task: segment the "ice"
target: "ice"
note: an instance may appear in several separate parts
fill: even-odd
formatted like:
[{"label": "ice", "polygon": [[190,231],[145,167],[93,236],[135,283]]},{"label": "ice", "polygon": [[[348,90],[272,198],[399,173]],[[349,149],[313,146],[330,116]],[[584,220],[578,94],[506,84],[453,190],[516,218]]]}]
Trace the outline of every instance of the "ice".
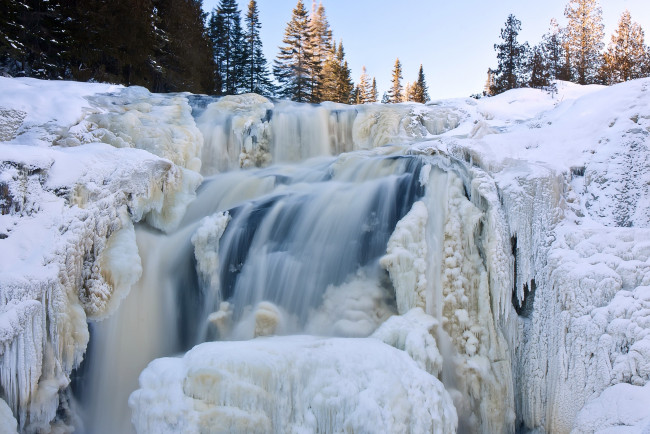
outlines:
[{"label": "ice", "polygon": [[11,410],[5,401],[0,399],[0,433],[5,434],[13,434],[17,433],[17,422],[13,415]]},{"label": "ice", "polygon": [[[142,389],[132,396],[137,427],[144,429],[198,429],[218,420],[230,428],[266,431],[286,422],[295,429],[375,431],[380,425],[417,431],[425,418],[439,428],[460,431],[641,432],[648,429],[647,386],[650,382],[650,208],[648,136],[650,132],[650,78],[607,87],[556,83],[557,92],[522,88],[491,98],[436,101],[426,106],[414,104],[348,106],[339,104],[303,105],[250,95],[220,98],[151,94],[144,88],[0,78],[0,211],[0,363],[3,397],[20,430],[45,431],[72,426],[75,417],[68,391],[71,373],[86,355],[89,320],[105,319],[107,337],[98,331],[97,370],[107,372],[95,386],[104,399],[89,414],[110,432],[130,429],[110,421],[126,419],[124,402],[139,372],[151,358],[184,350],[206,337],[253,339],[249,341],[203,344],[179,359],[158,359],[143,374]],[[202,185],[202,199],[182,218],[205,174],[280,163],[288,165],[221,174]],[[386,250],[366,237],[384,223]],[[356,337],[352,339],[277,336],[299,332]],[[230,241],[236,244],[226,274],[218,270]],[[246,234],[253,227],[260,239],[234,238],[232,230]],[[178,298],[172,286],[184,285],[189,297]],[[373,245],[373,258],[365,257],[358,245]],[[399,213],[380,208],[402,200]],[[270,366],[288,380],[284,384],[268,372]],[[133,284],[139,289],[136,302],[128,302]],[[448,416],[431,421],[428,408]],[[234,285],[242,283],[251,292],[246,296]],[[152,318],[134,320],[145,309]],[[194,288],[197,276],[205,288]]]},{"label": "ice", "polygon": [[650,384],[643,386],[636,386],[624,383],[620,383],[608,388],[595,399],[586,404],[578,414],[575,426],[571,433],[577,434],[588,433],[610,434],[619,433],[646,433],[650,428]]},{"label": "ice", "polygon": [[142,149],[160,157],[167,159],[179,166],[197,172],[201,169],[201,154],[203,146],[203,137],[195,124],[187,98],[181,95],[169,95],[151,94],[145,88],[131,87],[109,95],[97,95],[88,99],[95,106],[101,108],[101,112],[90,114],[79,123],[70,128],[56,143],[65,146],[77,146],[82,143],[103,142],[119,148],[133,148]]},{"label": "ice", "polygon": [[376,279],[366,276],[362,272],[339,286],[329,285],[325,291],[322,303],[317,310],[311,313],[305,329],[307,333],[318,335],[349,337],[366,337],[375,331],[380,324],[396,313],[393,305],[389,302],[392,296],[386,288],[378,285]]},{"label": "ice", "polygon": [[[87,321],[102,319],[115,311],[141,273],[140,257],[135,241],[133,222],[144,220],[161,229],[168,230],[176,226],[201,179],[200,175],[142,150],[117,148],[92,140],[83,143],[70,143],[71,130],[87,124],[89,118],[106,114],[109,108],[99,106],[94,99],[113,98],[96,94],[108,91],[122,92],[114,86],[1,79],[0,86],[12,88],[2,95],[2,101],[11,110],[25,114],[11,119],[20,121],[20,126],[13,125],[2,146],[3,161],[0,165],[2,260],[0,264],[0,281],[2,352],[1,366],[3,395],[17,420],[20,430],[49,430],[51,420],[61,418],[53,424],[64,426],[74,419],[63,390],[69,385],[71,372],[83,359],[89,338]],[[73,147],[51,146],[59,141]],[[44,101],[49,96],[59,107]],[[22,95],[11,100],[5,97]]]},{"label": "ice", "polygon": [[427,288],[426,272],[427,266],[427,245],[425,231],[428,215],[427,209],[423,202],[419,201],[414,203],[408,214],[400,220],[388,243],[387,254],[381,258],[380,264],[389,271],[395,288],[398,312],[405,313],[412,308],[418,307],[422,309],[426,308]]},{"label": "ice", "polygon": [[169,358],[154,360],[140,376],[141,387],[130,396],[129,404],[133,410],[133,422],[138,432],[199,432],[217,427],[227,432],[340,432],[344,430],[354,432],[456,432],[456,412],[449,396],[437,379],[423,370],[405,353],[374,339],[317,338],[304,336],[261,338],[250,341],[205,343],[196,347],[180,358]]}]

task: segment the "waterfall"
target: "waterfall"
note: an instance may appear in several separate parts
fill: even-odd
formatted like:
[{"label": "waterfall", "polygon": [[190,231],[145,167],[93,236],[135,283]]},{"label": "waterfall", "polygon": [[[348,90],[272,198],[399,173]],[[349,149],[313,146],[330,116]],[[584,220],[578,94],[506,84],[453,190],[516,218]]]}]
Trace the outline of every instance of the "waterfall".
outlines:
[{"label": "waterfall", "polygon": [[[410,155],[408,146],[380,146],[400,137],[424,137],[453,127],[458,121],[457,114],[433,108],[414,109],[406,105],[388,109],[380,105],[355,108],[334,104],[300,106],[289,102],[273,103],[254,94],[218,99],[194,98],[195,118],[204,138],[202,172],[207,175],[177,229],[168,236],[141,224],[135,228],[144,273],[114,316],[92,326],[92,341],[79,376],[85,387],[76,387],[83,414],[83,429],[91,433],[132,431],[129,395],[135,424],[144,431],[166,429],[150,412],[149,398],[136,388],[151,384],[150,369],[157,369],[151,360],[200,352],[204,342],[225,341],[256,342],[258,337],[298,335],[332,338],[362,339],[357,345],[339,341],[325,341],[337,348],[365,348],[369,336],[406,351],[412,359],[395,361],[395,366],[419,360],[421,371],[411,373],[422,380],[409,385],[409,399],[424,393],[437,413],[430,422],[422,415],[408,423],[434,423],[437,428],[458,426],[469,431],[507,430],[512,423],[507,405],[496,413],[483,404],[486,399],[511,401],[509,371],[491,369],[490,363],[507,358],[499,332],[495,332],[490,310],[483,242],[480,232],[485,211],[472,203],[470,177],[463,165],[444,156]],[[245,427],[255,419],[261,433],[269,427],[267,417],[246,416],[247,394],[236,393],[244,402],[224,401],[224,407],[244,405],[238,417],[211,421]],[[273,408],[268,401],[263,412],[271,418],[291,417],[281,407]],[[207,394],[204,383],[197,380],[187,393]],[[367,348],[379,357],[403,357],[386,353],[374,343]],[[315,424],[321,427],[331,410],[320,409]],[[287,345],[319,345],[319,341],[289,340]],[[385,389],[378,392],[378,403],[390,399]],[[303,382],[302,376],[287,372],[292,381]],[[183,423],[168,429],[195,429]],[[178,403],[174,411],[193,411]],[[249,370],[227,375],[248,375],[258,368]],[[162,374],[166,378],[160,386],[177,374]],[[238,367],[248,361],[228,361]],[[291,369],[280,360],[278,369]],[[429,392],[418,389],[430,382]],[[407,414],[396,426],[412,418]],[[397,339],[395,333],[413,337]],[[254,388],[258,379],[248,379]]]},{"label": "waterfall", "polygon": [[[229,172],[206,179],[179,229],[169,236],[153,232],[143,225],[137,228],[138,245],[146,271],[114,317],[93,325],[93,344],[87,356],[86,378],[92,379],[81,398],[86,408],[88,432],[122,432],[129,429],[129,413],[125,400],[137,386],[137,374],[154,358],[182,352],[203,341],[217,339],[249,339],[261,334],[310,334],[367,337],[385,319],[396,313],[394,291],[386,273],[378,264],[396,224],[425,192],[419,178],[423,163],[422,157],[402,155],[404,149],[397,147],[383,155],[347,155],[337,158],[316,159],[297,165]],[[214,216],[227,216],[227,224],[219,237],[208,238],[213,226],[221,224]],[[335,301],[339,321],[333,324],[329,321],[330,298]],[[219,258],[215,268],[202,267],[216,251]],[[268,315],[268,330],[259,330],[259,315]],[[229,322],[222,327],[217,319],[220,309]],[[358,299],[366,297],[366,305],[359,306]]]}]

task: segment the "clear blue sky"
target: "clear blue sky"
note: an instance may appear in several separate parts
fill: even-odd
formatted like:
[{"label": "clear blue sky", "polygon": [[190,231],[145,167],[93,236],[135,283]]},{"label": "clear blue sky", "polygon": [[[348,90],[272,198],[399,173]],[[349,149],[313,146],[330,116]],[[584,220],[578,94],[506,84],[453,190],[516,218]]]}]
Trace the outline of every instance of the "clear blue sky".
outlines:
[{"label": "clear blue sky", "polygon": [[[463,97],[482,91],[488,67],[496,67],[496,58],[493,45],[499,41],[500,30],[509,14],[513,13],[522,23],[519,41],[537,44],[548,28],[551,18],[556,18],[561,26],[566,24],[563,12],[568,0],[511,0],[491,2],[480,0],[439,1],[434,0],[322,0],[335,40],[342,39],[355,84],[359,79],[362,66],[366,66],[369,75],[376,77],[380,95],[389,87],[392,68],[398,56],[402,64],[404,81],[415,81],[420,64],[423,66],[431,98]],[[298,0],[257,0],[262,27],[261,34],[267,60],[270,65],[277,55],[287,23]],[[608,44],[622,12],[629,8],[633,20],[640,23],[646,33],[646,44],[650,43],[650,0],[601,0],[605,27],[605,43]],[[219,0],[203,0],[205,10],[210,11],[219,4]],[[238,0],[241,12],[245,14],[249,0]],[[311,10],[312,0],[303,0],[307,9]]]}]

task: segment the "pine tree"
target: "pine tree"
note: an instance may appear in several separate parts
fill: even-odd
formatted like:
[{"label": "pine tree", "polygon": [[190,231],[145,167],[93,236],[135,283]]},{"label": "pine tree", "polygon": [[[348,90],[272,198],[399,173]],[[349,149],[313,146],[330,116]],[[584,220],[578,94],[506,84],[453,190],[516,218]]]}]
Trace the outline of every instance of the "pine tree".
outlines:
[{"label": "pine tree", "polygon": [[356,104],[363,104],[371,102],[373,97],[372,92],[372,85],[370,82],[365,66],[362,66],[362,72],[357,88],[356,96],[355,100]]},{"label": "pine tree", "polygon": [[570,0],[565,9],[565,16],[568,20],[567,29],[567,41],[570,54],[572,72],[579,84],[591,84],[596,82],[601,58],[600,53],[604,46],[603,40],[604,36],[604,26],[602,22],[602,10],[597,0]]},{"label": "pine tree", "polygon": [[376,79],[373,77],[372,83],[370,100],[367,102],[369,102],[373,103],[378,101],[378,92],[377,88]]},{"label": "pine tree", "polygon": [[389,104],[390,102],[390,97],[388,92],[384,92],[383,97],[382,95],[381,103],[384,104]]},{"label": "pine tree", "polygon": [[242,90],[246,92],[270,96],[275,93],[274,86],[270,78],[270,74],[268,70],[267,62],[263,53],[262,44],[260,34],[261,24],[259,20],[259,14],[256,0],[250,0],[247,14],[245,18],[246,28],[244,35],[245,47],[246,55],[244,56],[246,61],[243,72],[244,85]]},{"label": "pine tree", "polygon": [[401,81],[403,79],[402,72],[402,67],[398,57],[397,57],[392,73],[391,87],[388,94],[390,103],[398,103],[403,101],[404,95],[404,90],[402,86]]},{"label": "pine tree", "polygon": [[562,30],[555,19],[552,19],[550,23],[549,31],[543,35],[540,49],[544,55],[544,62],[548,70],[549,79],[551,80],[560,79],[565,62],[565,57]]},{"label": "pine tree", "polygon": [[154,90],[168,92],[188,91],[197,93],[212,92],[214,88],[214,78],[213,74],[214,66],[211,46],[205,22],[206,16],[202,8],[202,0],[155,0],[155,10],[157,15],[158,41],[158,47],[156,51],[156,63],[161,67],[161,75],[157,77]]},{"label": "pine tree", "polygon": [[644,33],[640,25],[636,22],[632,22],[630,14],[627,9],[621,16],[618,28],[612,36],[610,44],[604,56],[604,61],[603,70],[600,77],[605,76],[605,84],[611,84],[626,81],[644,76],[643,68],[646,54],[644,40]]},{"label": "pine tree", "polygon": [[354,85],[351,77],[351,73],[346,60],[342,41],[340,41],[334,57],[329,58],[325,63],[323,72],[324,74],[324,79],[322,87],[322,97],[324,101],[330,101],[349,104],[354,102]]},{"label": "pine tree", "polygon": [[483,96],[491,96],[493,95],[492,90],[495,86],[495,71],[490,68],[488,68],[487,73],[486,83],[485,83],[483,92]]},{"label": "pine tree", "polygon": [[280,84],[279,95],[284,98],[288,98],[300,102],[308,102],[312,100],[311,72],[312,68],[310,46],[311,34],[308,13],[304,6],[302,0],[298,0],[297,4],[293,11],[292,17],[286,28],[282,46],[273,66],[274,75]]},{"label": "pine tree", "polygon": [[497,53],[498,67],[495,73],[495,84],[491,91],[492,94],[497,94],[520,86],[525,81],[523,77],[528,48],[527,43],[521,44],[517,41],[517,37],[521,28],[521,22],[514,15],[510,14],[505,22],[505,26],[501,31],[501,35],[502,43],[493,45]]},{"label": "pine tree", "polygon": [[541,88],[550,85],[550,75],[549,68],[546,62],[546,56],[543,49],[543,46],[540,45],[533,47],[529,61],[529,73],[530,77],[527,85],[533,88]]},{"label": "pine tree", "polygon": [[320,2],[317,8],[314,1],[312,9],[312,14],[309,21],[311,34],[310,45],[309,49],[311,56],[311,61],[310,80],[312,97],[311,102],[317,103],[323,101],[323,87],[325,62],[335,54],[331,30],[325,14],[324,6]]},{"label": "pine tree", "polygon": [[412,101],[424,104],[430,100],[428,89],[425,78],[422,65],[421,65],[418,73],[418,77],[417,81],[413,84],[413,94]]},{"label": "pine tree", "polygon": [[229,95],[238,93],[246,84],[243,76],[244,66],[247,62],[242,29],[240,13],[236,0],[221,0],[217,8],[212,14],[210,21],[210,38],[213,46],[214,60],[216,67],[216,71],[220,76],[220,80],[222,84],[222,89],[217,89],[217,93]]},{"label": "pine tree", "polygon": [[68,2],[61,0],[2,0],[0,4],[2,15],[0,19],[0,69],[11,75],[22,75],[43,78],[63,78],[69,76],[69,51],[70,45],[67,35],[69,31],[69,23],[66,17],[69,9]]}]

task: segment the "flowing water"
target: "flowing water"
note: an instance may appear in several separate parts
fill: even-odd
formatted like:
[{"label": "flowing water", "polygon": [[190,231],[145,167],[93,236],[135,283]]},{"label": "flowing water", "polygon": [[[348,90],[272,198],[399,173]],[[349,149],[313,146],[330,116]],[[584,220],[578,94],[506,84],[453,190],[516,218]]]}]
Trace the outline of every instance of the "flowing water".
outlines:
[{"label": "flowing water", "polygon": [[[143,260],[144,275],[114,316],[92,327],[92,345],[85,362],[84,376],[87,387],[81,394],[86,430],[93,433],[130,431],[128,395],[137,388],[137,376],[153,358],[184,352],[199,342],[217,339],[249,339],[261,334],[291,334],[306,333],[323,335],[368,336],[381,321],[395,312],[395,295],[389,280],[378,262],[397,223],[425,192],[419,178],[423,163],[420,157],[402,155],[402,147],[382,155],[361,153],[311,160],[301,164],[231,172],[206,179],[178,230],[170,235],[163,235],[141,225],[137,232],[139,250]],[[328,298],[334,297],[337,303],[346,303],[346,295],[360,318],[333,329],[322,307]],[[358,306],[359,297],[367,297],[367,307]],[[338,304],[337,309],[345,310],[346,306]]]}]

